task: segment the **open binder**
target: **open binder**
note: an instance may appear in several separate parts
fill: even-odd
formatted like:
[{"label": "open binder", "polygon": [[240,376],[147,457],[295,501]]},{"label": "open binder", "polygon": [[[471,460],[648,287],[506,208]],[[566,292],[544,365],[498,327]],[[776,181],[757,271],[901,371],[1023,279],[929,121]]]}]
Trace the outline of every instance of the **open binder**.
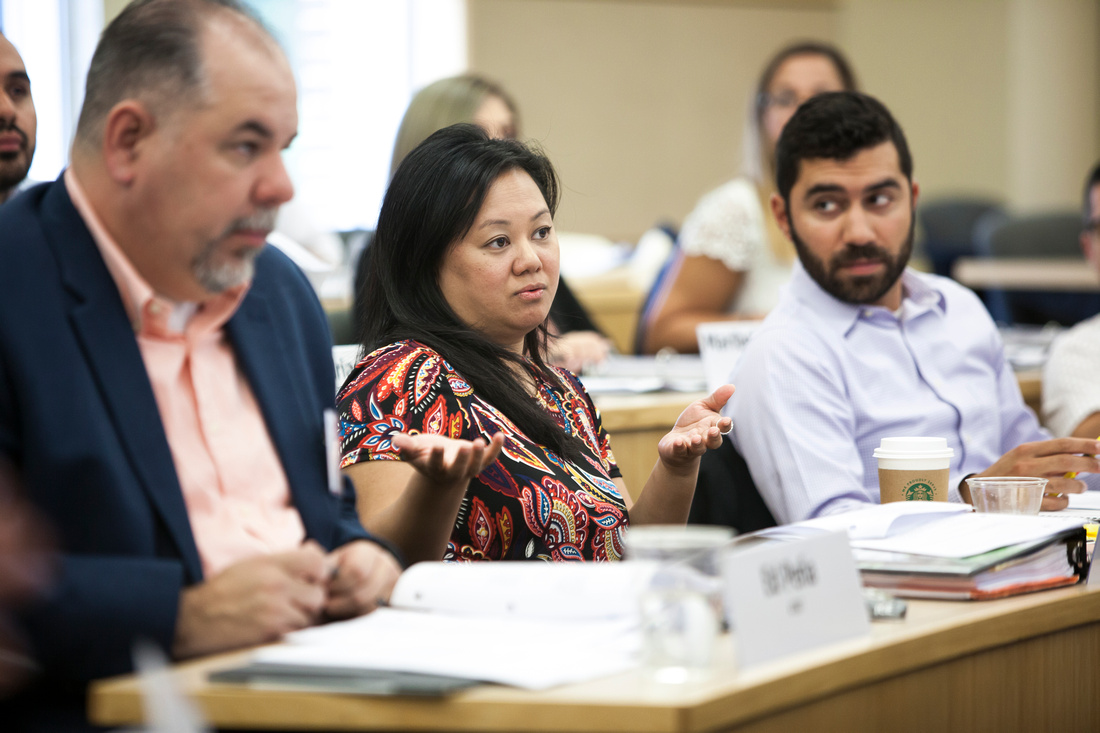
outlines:
[{"label": "open binder", "polygon": [[969,505],[938,502],[894,502],[772,528],[756,533],[761,538],[784,541],[828,531],[846,531],[864,585],[887,590],[899,596],[935,599],[990,599],[1083,582],[1088,576],[1085,522],[1079,517],[1054,513],[1045,517],[974,513]]}]

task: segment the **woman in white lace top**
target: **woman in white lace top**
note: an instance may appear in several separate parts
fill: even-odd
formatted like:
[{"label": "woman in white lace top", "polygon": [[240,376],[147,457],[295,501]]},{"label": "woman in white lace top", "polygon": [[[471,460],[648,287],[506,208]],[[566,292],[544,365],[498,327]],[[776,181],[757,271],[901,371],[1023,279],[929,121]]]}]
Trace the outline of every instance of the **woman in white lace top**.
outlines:
[{"label": "woman in white lace top", "polygon": [[777,300],[779,288],[787,281],[796,252],[780,232],[767,203],[775,188],[773,164],[774,147],[787,121],[801,102],[820,92],[855,89],[857,85],[849,64],[835,47],[816,42],[805,42],[786,47],[773,57],[762,73],[752,100],[743,147],[743,174],[705,195],[685,221],[680,234],[678,258],[647,311],[644,348],[649,354],[668,346],[680,352],[698,351],[695,329],[700,322],[762,318]]}]

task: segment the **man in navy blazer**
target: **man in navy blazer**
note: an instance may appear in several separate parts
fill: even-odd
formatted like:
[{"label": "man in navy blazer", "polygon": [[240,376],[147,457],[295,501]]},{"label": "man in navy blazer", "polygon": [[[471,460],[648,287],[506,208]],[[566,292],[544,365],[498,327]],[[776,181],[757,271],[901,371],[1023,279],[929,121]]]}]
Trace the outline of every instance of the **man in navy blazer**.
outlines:
[{"label": "man in navy blazer", "polygon": [[[134,640],[151,639],[177,659],[260,643],[321,620],[362,614],[387,599],[401,569],[392,553],[363,530],[348,482],[339,497],[329,491],[322,412],[334,403],[334,380],[329,337],[323,312],[305,277],[284,255],[262,244],[278,207],[294,193],[280,156],[297,131],[296,90],[285,56],[261,25],[231,0],[137,0],[105,30],[93,60],[69,170],[56,182],[39,186],[0,209],[0,454],[15,463],[29,498],[52,524],[59,553],[52,589],[24,613],[28,653],[41,668],[37,683],[0,707],[0,719],[18,729],[67,729],[83,718],[79,704],[88,680],[129,671]],[[203,546],[221,540],[199,532],[174,443],[162,391],[150,368],[140,320],[165,307],[181,333],[211,305],[243,292],[217,333],[243,390],[250,392],[285,478],[285,509],[298,533],[294,544],[236,558],[208,574]],[[141,312],[132,309],[131,283],[146,283],[152,294]],[[218,426],[208,424],[200,406],[192,413],[216,453]]]}]

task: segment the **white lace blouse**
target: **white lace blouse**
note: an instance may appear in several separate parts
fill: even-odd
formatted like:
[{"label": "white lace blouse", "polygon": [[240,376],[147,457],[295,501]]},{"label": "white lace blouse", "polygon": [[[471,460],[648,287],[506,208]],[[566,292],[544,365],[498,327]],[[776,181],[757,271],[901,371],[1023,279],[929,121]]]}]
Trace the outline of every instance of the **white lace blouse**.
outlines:
[{"label": "white lace blouse", "polygon": [[744,272],[744,281],[738,295],[730,305],[729,312],[766,313],[777,303],[780,289],[790,277],[790,264],[779,261],[768,242],[763,210],[760,204],[755,185],[749,179],[737,178],[705,195],[685,220],[680,236],[680,245],[686,255],[707,257],[720,261],[729,269]]}]

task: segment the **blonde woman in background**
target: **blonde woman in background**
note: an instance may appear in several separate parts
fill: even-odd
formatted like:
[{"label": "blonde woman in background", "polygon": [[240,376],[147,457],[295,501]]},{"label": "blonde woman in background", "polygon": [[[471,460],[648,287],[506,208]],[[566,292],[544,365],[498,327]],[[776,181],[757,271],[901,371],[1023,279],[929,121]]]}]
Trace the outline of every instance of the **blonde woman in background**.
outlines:
[{"label": "blonde woman in background", "polygon": [[751,102],[749,123],[744,137],[742,175],[704,196],[686,219],[680,234],[678,258],[647,311],[644,350],[650,354],[667,347],[683,353],[697,352],[696,325],[706,322],[762,318],[777,302],[780,287],[787,281],[795,256],[793,245],[781,234],[767,203],[775,189],[774,151],[781,132],[800,103],[821,92],[857,89],[857,84],[850,65],[836,48],[819,42],[802,42],[784,48],[773,57],[762,73]]},{"label": "blonde woman in background", "polygon": [[460,122],[473,123],[485,130],[493,138],[516,139],[518,135],[519,117],[515,102],[499,84],[480,76],[469,74],[439,80],[423,88],[413,97],[402,120],[395,142],[390,170],[391,179],[401,161],[416,147],[435,131]]},{"label": "blonde woman in background", "polygon": [[[432,133],[456,123],[473,123],[485,130],[494,139],[517,139],[519,131],[519,116],[515,102],[500,85],[481,76],[466,74],[437,81],[423,88],[414,96],[403,118],[396,138],[390,171],[391,180],[402,160]],[[598,364],[610,354],[611,342],[601,334],[580,303],[562,280],[553,303],[550,316],[549,362],[579,374],[586,365]],[[359,293],[367,257],[360,258],[356,279],[356,293]],[[370,315],[360,311],[361,304],[356,302],[357,329],[362,333],[362,320]]]}]

